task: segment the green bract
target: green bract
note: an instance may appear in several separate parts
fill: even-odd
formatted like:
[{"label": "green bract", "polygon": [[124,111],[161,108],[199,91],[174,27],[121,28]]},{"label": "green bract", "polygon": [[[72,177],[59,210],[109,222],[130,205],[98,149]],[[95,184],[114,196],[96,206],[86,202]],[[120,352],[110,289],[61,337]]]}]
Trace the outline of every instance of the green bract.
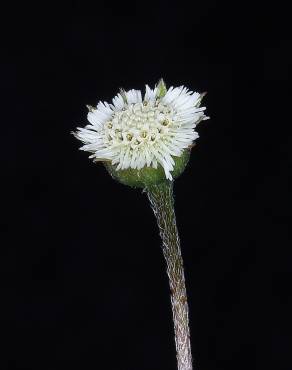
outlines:
[{"label": "green bract", "polygon": [[[139,188],[144,188],[153,185],[158,184],[167,180],[165,174],[163,167],[160,164],[156,169],[152,167],[145,167],[139,170],[130,168],[121,170],[116,170],[117,165],[113,165],[109,162],[103,162],[106,168],[112,177],[121,183],[129,186]],[[171,172],[173,179],[174,179],[181,175],[185,168],[189,160],[190,156],[190,149],[185,149],[180,157],[172,156],[175,163],[173,171]]]}]

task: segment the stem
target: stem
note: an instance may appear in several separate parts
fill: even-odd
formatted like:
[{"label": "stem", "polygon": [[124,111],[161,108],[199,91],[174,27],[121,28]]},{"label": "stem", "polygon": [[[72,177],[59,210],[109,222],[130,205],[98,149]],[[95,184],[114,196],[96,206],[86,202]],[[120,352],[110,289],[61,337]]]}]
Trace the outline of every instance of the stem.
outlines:
[{"label": "stem", "polygon": [[178,370],[192,370],[192,361],[189,324],[188,315],[188,307],[182,256],[181,253],[180,244],[176,222],[174,207],[173,188],[172,182],[164,182],[157,185],[147,186],[146,191],[158,223],[160,234],[163,244],[163,252],[167,265],[167,272],[169,280],[174,327],[177,358]]}]

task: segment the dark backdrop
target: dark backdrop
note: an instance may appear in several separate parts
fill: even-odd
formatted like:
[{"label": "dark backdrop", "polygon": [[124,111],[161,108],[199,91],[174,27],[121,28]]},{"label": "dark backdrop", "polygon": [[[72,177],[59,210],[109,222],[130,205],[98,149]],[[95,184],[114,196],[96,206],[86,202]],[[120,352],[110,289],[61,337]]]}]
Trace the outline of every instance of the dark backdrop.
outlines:
[{"label": "dark backdrop", "polygon": [[209,92],[204,101],[211,119],[199,125],[199,137],[186,172],[174,183],[177,218],[182,244],[189,298],[193,354],[197,370],[264,369],[269,365],[277,369],[291,369],[291,326],[289,321],[291,270],[291,252],[287,245],[288,229],[285,208],[287,200],[287,134],[285,130],[291,118],[285,111],[290,89],[287,84],[290,65],[289,13],[280,4],[207,1],[188,2],[102,2],[89,3],[69,1],[54,6],[50,3],[12,4],[3,18],[1,67],[2,95],[1,153],[3,234],[6,240],[2,245],[3,323],[8,325],[2,332],[5,341],[1,369],[42,370],[76,369],[153,370],[174,370],[176,366],[168,286],[157,227],[145,195],[114,182],[102,166],[94,164],[77,148],[81,145],[69,132],[86,124],[86,104],[94,105],[100,100],[110,100],[120,87],[144,89],[145,82],[153,86],[162,76],[168,85],[185,85],[193,90]]}]

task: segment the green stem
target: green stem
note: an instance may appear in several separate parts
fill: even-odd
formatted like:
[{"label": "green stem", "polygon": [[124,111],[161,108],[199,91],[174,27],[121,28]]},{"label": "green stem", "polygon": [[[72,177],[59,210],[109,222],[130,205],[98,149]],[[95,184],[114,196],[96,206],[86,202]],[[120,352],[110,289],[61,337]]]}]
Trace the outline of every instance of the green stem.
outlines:
[{"label": "green stem", "polygon": [[186,291],[183,264],[177,227],[174,208],[173,187],[173,182],[164,182],[157,185],[153,185],[149,186],[145,189],[157,220],[163,245],[163,252],[167,265],[167,272],[169,280],[174,327],[177,358],[178,370],[192,370],[192,362],[189,325],[187,296]]}]

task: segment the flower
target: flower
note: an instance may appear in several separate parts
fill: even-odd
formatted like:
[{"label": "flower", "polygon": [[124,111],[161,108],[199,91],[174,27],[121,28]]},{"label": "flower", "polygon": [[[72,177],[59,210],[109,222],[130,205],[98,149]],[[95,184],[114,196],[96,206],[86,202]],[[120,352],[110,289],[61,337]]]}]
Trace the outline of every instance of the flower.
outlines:
[{"label": "flower", "polygon": [[163,168],[166,179],[173,180],[171,172],[175,169],[175,157],[180,157],[186,148],[190,148],[199,135],[195,130],[198,123],[209,118],[204,113],[205,107],[199,107],[204,94],[190,91],[185,86],[166,88],[162,79],[153,90],[146,84],[146,91],[143,98],[141,91],[133,89],[128,91],[121,90],[113,99],[111,104],[99,101],[96,108],[89,106],[88,121],[91,123],[83,128],[78,128],[74,135],[85,144],[79,149],[93,153],[90,157],[95,161],[109,162],[115,166],[115,170],[135,169],[139,170],[146,167],[151,167],[156,169],[160,164]]}]

